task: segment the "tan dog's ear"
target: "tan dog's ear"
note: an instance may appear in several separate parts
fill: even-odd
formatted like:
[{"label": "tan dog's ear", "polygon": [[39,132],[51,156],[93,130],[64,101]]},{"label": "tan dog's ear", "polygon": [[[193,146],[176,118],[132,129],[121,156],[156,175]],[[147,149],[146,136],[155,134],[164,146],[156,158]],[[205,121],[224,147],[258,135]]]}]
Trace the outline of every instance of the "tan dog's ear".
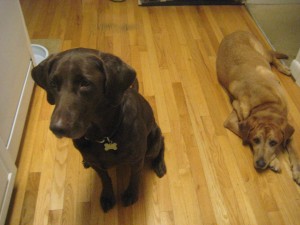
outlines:
[{"label": "tan dog's ear", "polygon": [[47,100],[51,105],[55,104],[55,100],[52,94],[50,93],[49,88],[49,75],[51,71],[51,68],[53,64],[56,57],[57,56],[53,54],[43,61],[38,65],[32,69],[31,74],[34,81],[47,92]]},{"label": "tan dog's ear", "polygon": [[102,54],[101,57],[104,63],[104,69],[106,77],[105,90],[105,94],[106,98],[108,98],[113,105],[118,105],[120,102],[125,91],[126,90],[132,85],[136,77],[136,73],[134,69],[125,63],[120,59],[117,57],[110,54]]},{"label": "tan dog's ear", "polygon": [[290,139],[294,132],[294,129],[288,122],[284,130],[283,131],[283,135],[284,139],[283,142],[283,147],[286,148],[288,143],[289,143],[289,139]]},{"label": "tan dog's ear", "polygon": [[248,145],[249,143],[248,137],[249,137],[250,132],[251,128],[247,120],[245,121],[243,121],[239,123],[239,128],[241,137],[244,145]]}]

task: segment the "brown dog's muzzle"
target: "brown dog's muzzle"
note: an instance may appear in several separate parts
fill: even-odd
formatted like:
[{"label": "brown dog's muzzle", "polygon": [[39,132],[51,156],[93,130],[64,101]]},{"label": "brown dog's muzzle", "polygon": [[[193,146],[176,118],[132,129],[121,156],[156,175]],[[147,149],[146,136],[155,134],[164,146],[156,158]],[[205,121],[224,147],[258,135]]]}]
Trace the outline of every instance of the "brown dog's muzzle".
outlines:
[{"label": "brown dog's muzzle", "polygon": [[50,129],[56,136],[60,138],[61,137],[66,137],[70,136],[71,127],[67,121],[65,120],[67,119],[59,118],[57,119],[51,120]]},{"label": "brown dog's muzzle", "polygon": [[84,114],[88,112],[87,111],[83,104],[80,104],[75,100],[78,99],[66,94],[62,98],[58,100],[56,106],[54,110],[51,118],[50,129],[57,137],[66,137],[74,139],[82,137],[85,133],[88,126],[88,121],[86,121],[88,117]]},{"label": "brown dog's muzzle", "polygon": [[78,119],[74,121],[70,115],[71,114],[65,113],[53,113],[50,125],[50,129],[56,136],[60,138],[63,137],[67,137],[72,139],[76,139],[82,137],[85,133],[87,128]]}]

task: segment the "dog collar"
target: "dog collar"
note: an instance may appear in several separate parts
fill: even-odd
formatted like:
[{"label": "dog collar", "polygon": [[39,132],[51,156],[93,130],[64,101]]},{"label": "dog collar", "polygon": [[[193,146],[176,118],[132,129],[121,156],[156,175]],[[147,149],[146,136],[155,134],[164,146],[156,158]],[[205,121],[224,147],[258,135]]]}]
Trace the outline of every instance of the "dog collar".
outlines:
[{"label": "dog collar", "polygon": [[107,151],[114,150],[114,151],[118,150],[118,146],[117,142],[112,141],[112,139],[117,133],[122,123],[123,119],[123,117],[121,116],[115,129],[112,131],[110,135],[99,140],[90,140],[89,138],[85,137],[84,138],[85,140],[92,141],[99,143],[104,145],[104,150]]},{"label": "dog collar", "polygon": [[[101,140],[94,140],[93,141],[104,145],[104,150],[107,151],[113,150],[116,151],[118,149],[117,144],[117,143],[112,141],[109,137],[106,137]],[[92,140],[91,140],[86,137],[85,136],[85,140],[92,141]]]},{"label": "dog collar", "polygon": [[104,150],[107,151],[114,150],[115,152],[118,148],[117,143],[113,141],[112,140],[112,139],[116,134],[119,128],[120,127],[123,120],[123,117],[121,117],[118,123],[118,124],[111,134],[112,135],[103,138],[99,140],[91,140],[86,137],[85,138],[84,136],[85,140],[91,141],[95,141],[93,142],[99,143],[104,145]]}]

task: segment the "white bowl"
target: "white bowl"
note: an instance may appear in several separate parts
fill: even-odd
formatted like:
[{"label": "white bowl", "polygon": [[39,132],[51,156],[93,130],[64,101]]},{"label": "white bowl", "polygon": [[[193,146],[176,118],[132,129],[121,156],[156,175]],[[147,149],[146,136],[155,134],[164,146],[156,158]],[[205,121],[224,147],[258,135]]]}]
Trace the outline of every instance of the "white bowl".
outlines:
[{"label": "white bowl", "polygon": [[34,56],[36,64],[37,65],[49,56],[49,52],[48,51],[44,46],[36,44],[31,44],[31,46]]}]

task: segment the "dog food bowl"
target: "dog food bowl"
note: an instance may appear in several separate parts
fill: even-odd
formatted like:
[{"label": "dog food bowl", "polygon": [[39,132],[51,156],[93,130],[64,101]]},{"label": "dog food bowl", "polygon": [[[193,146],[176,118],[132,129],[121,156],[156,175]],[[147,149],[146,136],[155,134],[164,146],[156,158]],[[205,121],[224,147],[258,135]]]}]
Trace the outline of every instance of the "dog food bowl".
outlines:
[{"label": "dog food bowl", "polygon": [[36,64],[37,65],[49,56],[49,52],[48,51],[44,46],[36,44],[31,44],[32,52],[33,52]]}]

